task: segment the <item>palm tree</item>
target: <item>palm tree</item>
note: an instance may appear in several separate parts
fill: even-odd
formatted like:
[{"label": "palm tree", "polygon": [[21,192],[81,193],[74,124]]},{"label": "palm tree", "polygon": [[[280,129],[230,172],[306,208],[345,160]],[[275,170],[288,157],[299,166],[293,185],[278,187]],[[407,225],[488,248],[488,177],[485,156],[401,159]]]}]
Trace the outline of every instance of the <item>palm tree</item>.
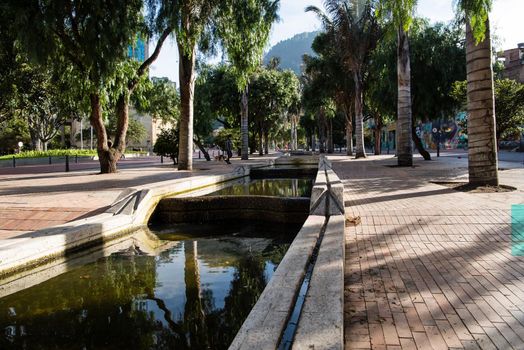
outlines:
[{"label": "palm tree", "polygon": [[475,185],[499,185],[496,139],[496,132],[494,99],[491,40],[489,24],[489,13],[492,4],[492,0],[459,0],[456,8],[466,21],[466,55],[467,89],[468,131],[468,161],[469,183]]},{"label": "palm tree", "polygon": [[324,0],[324,6],[326,10],[326,14],[316,7],[312,6],[307,7],[305,11],[312,11],[318,15],[327,31],[333,33],[337,39],[338,46],[342,51],[343,62],[345,63],[347,71],[352,71],[354,87],[354,96],[356,145],[355,154],[355,158],[366,157],[364,146],[363,117],[363,81],[365,68],[370,54],[377,42],[379,34],[379,27],[373,6],[373,0]]},{"label": "palm tree", "polygon": [[380,0],[379,12],[382,16],[389,17],[391,23],[395,26],[397,33],[397,80],[398,84],[397,117],[397,153],[399,166],[413,166],[412,127],[413,124],[412,117],[411,82],[411,73],[408,32],[410,28],[417,0]]}]

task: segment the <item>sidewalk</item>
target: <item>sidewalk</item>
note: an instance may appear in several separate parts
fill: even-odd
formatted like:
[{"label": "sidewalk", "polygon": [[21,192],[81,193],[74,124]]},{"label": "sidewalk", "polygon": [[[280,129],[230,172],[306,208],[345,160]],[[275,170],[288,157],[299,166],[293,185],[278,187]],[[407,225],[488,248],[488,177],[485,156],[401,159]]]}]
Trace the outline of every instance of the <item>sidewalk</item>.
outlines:
[{"label": "sidewalk", "polygon": [[346,216],[361,216],[360,225],[346,227],[345,308],[345,342],[348,349],[524,349],[524,257],[511,256],[510,235],[510,204],[524,204],[524,168],[517,163],[501,162],[500,167],[508,169],[500,172],[501,183],[517,187],[517,191],[506,193],[462,193],[429,181],[467,181],[467,156],[446,153],[430,163],[416,157],[414,168],[390,167],[396,165],[396,159],[391,156],[372,156],[365,160],[355,160],[342,156],[331,157],[334,169],[345,185]]},{"label": "sidewalk", "polygon": [[277,157],[272,155],[264,157],[253,156],[249,161],[232,160],[232,165],[228,165],[224,162],[198,160],[194,160],[194,170],[190,172],[176,170],[172,163],[165,160],[164,164],[148,162],[143,160],[137,161],[121,161],[118,174],[97,174],[98,170],[96,166],[90,170],[78,170],[70,173],[41,171],[31,174],[27,166],[23,173],[15,174],[0,171],[0,239],[13,238],[28,232],[61,224],[100,213],[106,210],[124,189],[129,188],[139,189],[164,182],[192,176],[207,175],[217,175],[231,172],[235,166],[254,163]]}]

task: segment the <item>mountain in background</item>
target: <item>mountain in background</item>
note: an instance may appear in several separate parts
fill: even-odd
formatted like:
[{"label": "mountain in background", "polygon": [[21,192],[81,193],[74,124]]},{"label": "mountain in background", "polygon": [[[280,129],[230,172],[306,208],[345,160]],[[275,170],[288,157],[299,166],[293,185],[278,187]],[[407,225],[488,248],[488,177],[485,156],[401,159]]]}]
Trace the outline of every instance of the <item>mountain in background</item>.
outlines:
[{"label": "mountain in background", "polygon": [[311,45],[318,32],[317,30],[313,32],[306,32],[298,34],[288,39],[281,41],[272,47],[267,53],[264,58],[264,64],[267,64],[272,57],[280,57],[280,67],[283,69],[289,69],[294,71],[299,76],[301,73],[302,56],[305,54],[314,55]]}]

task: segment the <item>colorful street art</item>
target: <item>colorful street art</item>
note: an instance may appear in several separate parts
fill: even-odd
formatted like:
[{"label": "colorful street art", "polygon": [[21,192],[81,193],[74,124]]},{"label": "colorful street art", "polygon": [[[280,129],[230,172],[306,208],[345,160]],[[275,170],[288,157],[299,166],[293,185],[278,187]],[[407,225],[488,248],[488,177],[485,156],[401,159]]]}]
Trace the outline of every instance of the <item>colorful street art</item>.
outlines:
[{"label": "colorful street art", "polygon": [[438,140],[440,135],[441,147],[445,149],[467,148],[467,136],[463,131],[462,126],[466,119],[466,113],[462,112],[457,114],[453,120],[438,120],[425,123],[419,123],[416,128],[417,135],[420,137],[425,148],[436,149]]}]

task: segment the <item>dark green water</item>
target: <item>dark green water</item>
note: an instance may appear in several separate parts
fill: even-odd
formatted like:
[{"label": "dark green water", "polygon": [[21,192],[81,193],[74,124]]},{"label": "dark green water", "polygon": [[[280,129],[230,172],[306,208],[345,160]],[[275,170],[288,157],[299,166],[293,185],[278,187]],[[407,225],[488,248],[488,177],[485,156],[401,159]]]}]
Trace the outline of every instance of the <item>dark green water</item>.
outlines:
[{"label": "dark green water", "polygon": [[157,250],[154,255],[144,255],[140,244],[92,263],[74,269],[35,286],[15,293],[0,299],[0,349],[226,349],[260,295],[299,229],[299,225],[291,226],[236,223],[212,225],[181,225],[155,229],[161,240],[156,242]]},{"label": "dark green water", "polygon": [[314,179],[306,178],[291,179],[285,178],[281,178],[279,179],[253,179],[246,183],[238,183],[209,194],[213,196],[226,195],[258,195],[284,197],[310,197]]}]

